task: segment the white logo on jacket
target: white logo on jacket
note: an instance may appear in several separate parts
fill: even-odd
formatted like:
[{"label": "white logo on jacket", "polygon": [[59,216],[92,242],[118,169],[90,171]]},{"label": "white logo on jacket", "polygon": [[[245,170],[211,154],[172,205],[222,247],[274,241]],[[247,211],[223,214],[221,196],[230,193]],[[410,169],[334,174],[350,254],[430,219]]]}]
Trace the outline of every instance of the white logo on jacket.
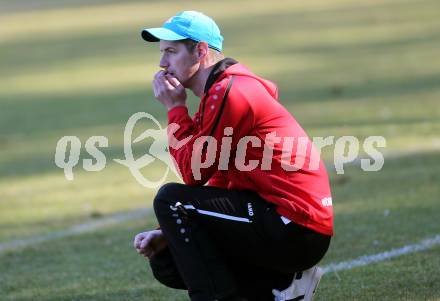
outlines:
[{"label": "white logo on jacket", "polygon": [[328,207],[332,206],[332,198],[330,197],[325,197],[327,198],[323,198],[321,201],[321,202],[324,207]]}]

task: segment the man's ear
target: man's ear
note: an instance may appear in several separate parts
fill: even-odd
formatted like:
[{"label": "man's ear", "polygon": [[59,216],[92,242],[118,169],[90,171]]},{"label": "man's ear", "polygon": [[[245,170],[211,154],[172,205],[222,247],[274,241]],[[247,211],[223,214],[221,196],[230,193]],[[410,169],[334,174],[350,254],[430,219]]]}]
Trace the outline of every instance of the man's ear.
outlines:
[{"label": "man's ear", "polygon": [[197,48],[196,48],[199,61],[203,61],[208,55],[208,50],[209,48],[207,43],[202,41],[197,44]]}]

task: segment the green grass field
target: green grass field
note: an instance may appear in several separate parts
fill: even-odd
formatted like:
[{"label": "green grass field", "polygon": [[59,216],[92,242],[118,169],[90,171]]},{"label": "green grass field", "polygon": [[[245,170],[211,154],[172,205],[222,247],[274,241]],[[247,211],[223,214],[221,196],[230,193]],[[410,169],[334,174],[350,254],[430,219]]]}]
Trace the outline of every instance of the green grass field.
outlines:
[{"label": "green grass field", "polygon": [[[128,118],[135,112],[144,111],[153,115],[166,126],[166,113],[152,95],[151,80],[158,67],[159,54],[157,46],[143,44],[139,37],[140,28],[157,26],[178,11],[192,9],[203,11],[218,22],[225,38],[224,54],[235,58],[257,73],[277,83],[280,91],[280,99],[311,136],[356,136],[362,141],[369,136],[385,136],[387,143],[384,168],[377,172],[365,172],[356,164],[347,165],[342,176],[330,168],[335,214],[335,237],[322,266],[403,247],[440,234],[440,32],[440,4],[437,0],[297,1],[220,1],[214,3],[199,1],[83,1],[61,0],[10,1],[0,0],[0,300],[188,300],[183,292],[169,290],[154,280],[146,262],[131,247],[135,233],[156,226],[154,215],[128,220],[84,233],[20,247],[1,249],[13,241],[24,241],[49,236],[83,223],[98,222],[112,215],[149,207],[156,191],[140,186],[127,169],[112,160],[123,158],[123,131]],[[427,250],[356,268],[324,275],[315,300],[440,300],[440,244]],[[67,181],[53,160],[58,139],[66,135],[78,135],[83,145],[89,136],[103,135],[109,138],[109,147],[103,150],[108,160],[106,168],[99,172],[85,172],[80,162],[74,169],[74,181]],[[166,166],[157,161],[143,173],[153,179],[160,179]],[[333,148],[326,147],[323,154],[328,164],[332,164]],[[193,112],[199,103],[193,96],[189,105]],[[136,148],[137,153],[144,152],[148,144]],[[83,147],[81,159],[88,158]]]}]

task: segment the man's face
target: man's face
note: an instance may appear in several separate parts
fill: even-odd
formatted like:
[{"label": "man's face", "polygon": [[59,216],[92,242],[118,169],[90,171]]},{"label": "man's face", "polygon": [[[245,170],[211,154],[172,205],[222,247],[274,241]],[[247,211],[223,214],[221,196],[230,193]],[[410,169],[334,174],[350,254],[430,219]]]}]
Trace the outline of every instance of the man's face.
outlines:
[{"label": "man's face", "polygon": [[183,43],[169,41],[165,41],[161,40],[160,43],[161,58],[160,63],[160,67],[164,69],[167,73],[177,78],[184,87],[188,88],[190,84],[190,81],[199,68],[200,64],[197,57],[196,50],[194,50],[194,53],[189,53],[186,47]]}]

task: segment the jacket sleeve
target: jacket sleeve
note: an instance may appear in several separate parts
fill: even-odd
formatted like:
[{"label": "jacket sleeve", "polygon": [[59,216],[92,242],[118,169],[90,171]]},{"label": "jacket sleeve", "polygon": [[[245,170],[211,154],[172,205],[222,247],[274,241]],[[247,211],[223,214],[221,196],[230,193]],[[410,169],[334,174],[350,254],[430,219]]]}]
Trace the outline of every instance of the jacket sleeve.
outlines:
[{"label": "jacket sleeve", "polygon": [[[189,117],[187,106],[180,106],[173,109],[168,112],[168,128],[169,150],[185,183],[189,185],[203,185],[218,171],[220,151],[225,128],[233,128],[232,138],[231,152],[233,152],[237,144],[238,138],[250,131],[253,121],[252,113],[247,99],[242,97],[243,93],[237,93],[241,89],[236,87],[241,81],[235,80],[226,99],[224,97],[230,78],[225,78],[214,85],[203,100],[205,103],[199,107],[204,108],[203,112],[199,112],[203,119],[203,123],[200,127]],[[224,180],[214,178],[212,183],[219,185],[225,185]],[[207,136],[213,137],[207,142]],[[205,162],[213,163],[203,165]],[[207,147],[203,145],[207,143]]]}]

